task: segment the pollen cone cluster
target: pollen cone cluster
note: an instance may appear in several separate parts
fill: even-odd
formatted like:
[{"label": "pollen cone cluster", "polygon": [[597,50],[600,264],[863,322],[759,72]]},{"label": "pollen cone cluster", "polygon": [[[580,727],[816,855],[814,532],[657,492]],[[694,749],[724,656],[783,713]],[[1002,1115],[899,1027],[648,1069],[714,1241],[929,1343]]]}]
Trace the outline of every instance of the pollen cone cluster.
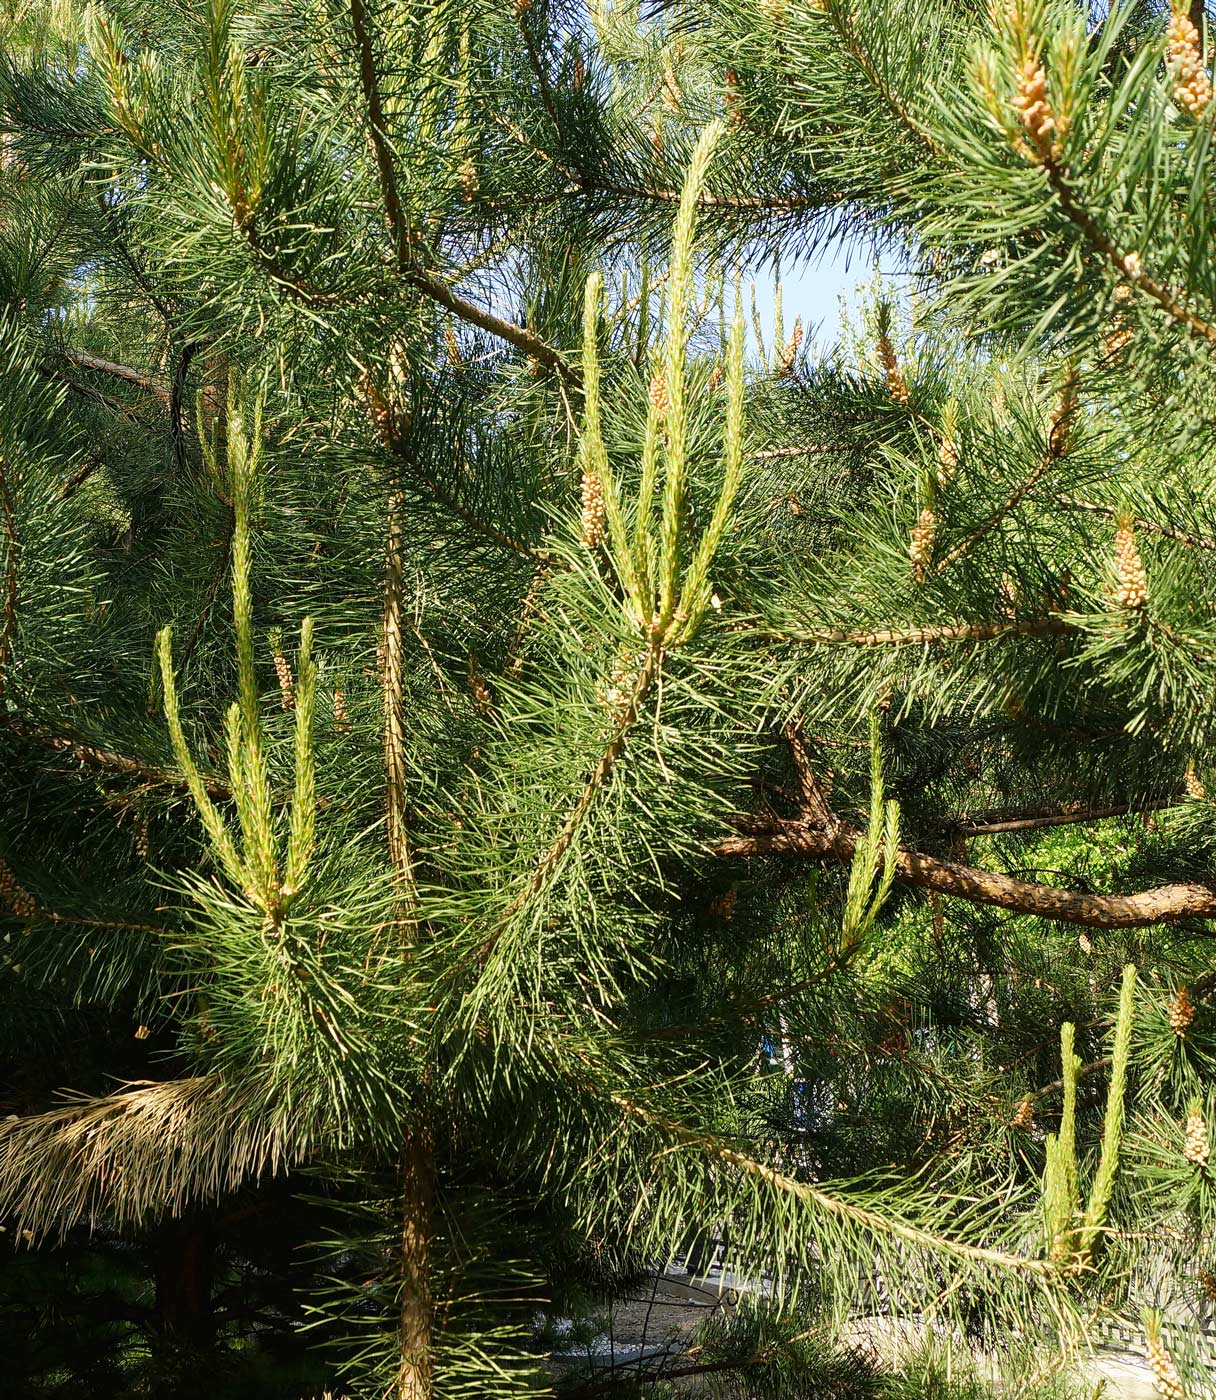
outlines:
[{"label": "pollen cone cluster", "polygon": [[947,434],[942,440],[938,452],[938,458],[937,481],[939,486],[944,487],[952,481],[957,471],[957,451],[952,435]]},{"label": "pollen cone cluster", "polygon": [[778,366],[778,375],[785,378],[792,372],[803,337],[802,320],[798,318],[795,322],[790,338],[782,350]]},{"label": "pollen cone cluster", "polygon": [[477,194],[479,190],[479,178],[476,166],[471,158],[467,157],[461,163],[459,170],[459,180],[463,197],[467,201],[472,200]]},{"label": "pollen cone cluster", "polygon": [[1197,1107],[1193,1107],[1188,1113],[1185,1123],[1184,1157],[1191,1164],[1199,1167],[1206,1166],[1209,1156],[1209,1147],[1206,1123],[1203,1114]]},{"label": "pollen cone cluster", "polygon": [[909,403],[909,391],[898,362],[894,347],[888,334],[884,331],[879,337],[878,348],[888,390],[892,398],[901,405]]},{"label": "pollen cone cluster", "polygon": [[493,695],[485,678],[481,672],[475,655],[471,652],[468,657],[468,677],[470,690],[475,708],[479,714],[485,717],[493,715],[495,709]]},{"label": "pollen cone cluster", "polygon": [[598,473],[592,470],[585,470],[582,476],[581,485],[581,541],[587,548],[596,548],[604,539],[605,516],[605,502],[602,482]]},{"label": "pollen cone cluster", "polygon": [[1012,1127],[1025,1131],[1030,1131],[1034,1125],[1033,1096],[1028,1093],[1020,1102],[1010,1122]]},{"label": "pollen cone cluster", "polygon": [[614,660],[610,676],[607,684],[598,688],[599,697],[614,717],[618,718],[624,712],[630,701],[637,672],[637,660],[629,651],[621,651]]},{"label": "pollen cone cluster", "polygon": [[355,396],[365,404],[373,425],[384,440],[391,444],[396,437],[397,427],[393,411],[369,373],[364,370],[355,386]]},{"label": "pollen cone cluster", "polygon": [[1206,788],[1199,776],[1193,758],[1188,763],[1184,775],[1184,785],[1187,796],[1194,800],[1203,800],[1206,796]]},{"label": "pollen cone cluster", "polygon": [[1216,1275],[1206,1269],[1199,1269],[1198,1274],[1198,1280],[1203,1290],[1206,1299],[1210,1302],[1216,1302]]},{"label": "pollen cone cluster", "polygon": [[927,507],[920,512],[917,524],[912,529],[909,542],[909,556],[912,562],[916,583],[923,583],[932,557],[937,528],[937,515],[933,509]]},{"label": "pollen cone cluster", "polygon": [[16,918],[28,918],[37,915],[38,906],[30,894],[18,882],[6,862],[0,858],[0,900]]},{"label": "pollen cone cluster", "polygon": [[662,99],[664,109],[671,113],[677,113],[680,109],[684,97],[674,68],[669,64],[664,71]]},{"label": "pollen cone cluster", "polygon": [[1195,1010],[1187,987],[1182,985],[1171,999],[1167,1014],[1170,1027],[1176,1036],[1184,1037],[1195,1016]]},{"label": "pollen cone cluster", "polygon": [[284,711],[291,711],[294,707],[294,685],[290,664],[283,654],[276,651],[273,658],[281,696],[281,706]]},{"label": "pollen cone cluster", "polygon": [[1134,338],[1134,332],[1132,326],[1121,314],[1117,314],[1105,339],[1104,346],[1107,356],[1113,359],[1119,358]]},{"label": "pollen cone cluster", "polygon": [[333,694],[333,710],[334,728],[338,733],[348,733],[350,726],[349,718],[343,690],[337,687]]},{"label": "pollen cone cluster", "polygon": [[652,377],[649,388],[649,401],[661,418],[670,410],[670,400],[666,378],[663,370],[659,369]]},{"label": "pollen cone cluster", "polygon": [[1049,449],[1053,457],[1062,457],[1072,445],[1075,423],[1079,407],[1078,377],[1074,370],[1069,370],[1061,386],[1058,402],[1052,415],[1049,436]]},{"label": "pollen cone cluster", "polygon": [[742,119],[741,106],[737,75],[733,67],[729,67],[725,70],[724,79],[724,104],[731,127],[736,128],[740,125]]},{"label": "pollen cone cluster", "polygon": [[1117,581],[1116,600],[1119,606],[1133,610],[1142,608],[1147,600],[1147,575],[1136,544],[1135,533],[1130,523],[1124,522],[1119,525],[1115,541],[1115,557]]},{"label": "pollen cone cluster", "polygon": [[1176,106],[1198,121],[1212,101],[1212,85],[1206,70],[1197,30],[1184,9],[1174,7],[1167,31],[1167,45],[1166,62],[1174,82],[1172,97]]},{"label": "pollen cone cluster", "polygon": [[1159,1329],[1155,1329],[1147,1338],[1146,1351],[1146,1358],[1154,1377],[1154,1389],[1166,1400],[1186,1400],[1186,1392],[1168,1351],[1160,1335]]},{"label": "pollen cone cluster", "polygon": [[1035,153],[1043,160],[1052,159],[1057,128],[1048,98],[1047,77],[1043,65],[1034,57],[1028,55],[1017,71],[1013,102]]}]

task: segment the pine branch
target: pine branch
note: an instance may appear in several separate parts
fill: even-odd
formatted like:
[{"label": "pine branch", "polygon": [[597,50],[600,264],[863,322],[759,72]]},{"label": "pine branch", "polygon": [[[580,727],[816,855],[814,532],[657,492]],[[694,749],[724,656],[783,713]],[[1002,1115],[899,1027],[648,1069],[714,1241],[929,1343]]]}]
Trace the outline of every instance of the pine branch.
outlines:
[{"label": "pine branch", "polygon": [[507,342],[525,354],[558,371],[577,383],[578,375],[565,358],[542,338],[527,328],[501,318],[454,293],[446,282],[429,271],[413,266],[402,271],[410,285],[463,320]]},{"label": "pine branch", "polygon": [[[1078,1079],[1111,1067],[1111,1057],[1107,1056],[1079,1066],[1075,1072]],[[1036,1100],[1062,1091],[1066,1084],[1062,1077],[1033,1091],[1033,1096]]]},{"label": "pine branch", "polygon": [[[0,728],[38,746],[62,753],[81,765],[109,770],[135,778],[148,785],[188,791],[188,782],[183,774],[149,764],[125,754],[43,729],[12,716],[0,716]],[[202,780],[206,790],[210,795],[223,799],[231,796],[231,788],[213,775],[204,775]]]},{"label": "pine branch", "polygon": [[71,499],[76,493],[93,475],[97,471],[106,466],[102,456],[94,453],[69,476],[64,481],[60,490],[60,499],[64,501]]},{"label": "pine branch", "polygon": [[171,400],[171,390],[150,375],[123,365],[104,359],[87,352],[66,347],[60,351],[61,356],[68,364],[120,379],[151,394],[168,407]]},{"label": "pine branch", "polygon": [[452,513],[475,533],[501,548],[534,560],[543,565],[551,565],[558,562],[550,552],[527,544],[506,533],[465,506],[453,495],[430,476],[419,478],[423,490],[440,505]]},{"label": "pine branch", "polygon": [[[1196,534],[1135,516],[1130,522],[1137,531],[1154,534],[1180,542],[1192,548],[1209,551],[1216,551],[1216,538]],[[1112,507],[1060,495],[1056,503],[1070,509],[1098,514],[1110,519],[1118,518],[1121,513]]]},{"label": "pine branch", "polygon": [[417,265],[414,252],[415,237],[400,197],[392,152],[388,140],[370,25],[363,0],[350,0],[350,15],[359,51],[360,83],[368,115],[368,128],[398,270],[411,286],[462,319],[498,337],[545,364],[564,373],[571,372],[562,355],[535,333],[497,316],[455,294],[443,279]]},{"label": "pine branch", "polygon": [[386,821],[390,863],[406,901],[412,905],[413,861],[408,833],[405,758],[404,669],[403,636],[404,577],[403,566],[403,519],[404,503],[399,492],[393,490],[388,497],[383,610],[383,679]]},{"label": "pine branch", "polygon": [[56,374],[49,372],[73,394],[99,406],[119,417],[123,417],[133,423],[142,424],[144,420],[138,409],[106,394],[93,386],[80,383],[65,374]]},{"label": "pine branch", "polygon": [[191,363],[201,346],[199,341],[190,341],[183,347],[174,369],[168,402],[170,430],[173,447],[174,463],[179,472],[184,472],[187,466],[183,405],[188,373]]},{"label": "pine branch", "polygon": [[831,4],[827,10],[831,21],[846,49],[861,69],[866,79],[897,122],[930,157],[939,161],[943,154],[936,140],[916,119],[898,94],[880,75],[856,31],[857,14],[842,5]]},{"label": "pine branch", "polygon": [[[966,901],[1082,926],[1100,928],[1134,928],[1184,920],[1216,917],[1216,884],[1196,882],[1168,884],[1135,893],[1102,895],[1070,891],[959,864],[923,853],[900,848],[895,858],[897,880]],[[776,822],[769,830],[724,838],[710,846],[714,854],[727,857],[792,856],[850,862],[861,834],[845,826],[835,832],[797,820]]]},{"label": "pine branch", "polygon": [[949,551],[936,567],[939,574],[963,557],[992,533],[1003,520],[1023,502],[1051,469],[1066,456],[1071,435],[1072,424],[1077,412],[1075,370],[1070,369],[1067,373],[1061,396],[1061,403],[1052,419],[1046,450],[1034,468],[1005,500],[985,520]]},{"label": "pine branch", "polygon": [[1194,337],[1216,344],[1216,326],[1190,311],[1180,299],[1176,291],[1153,278],[1143,270],[1138,255],[1123,253],[1103,227],[1098,217],[1086,207],[1066,172],[1051,158],[1040,162],[1050,188],[1055,195],[1060,209],[1086,239],[1092,249],[1104,258],[1119,276],[1140,290]]},{"label": "pine branch", "polygon": [[825,628],[811,629],[794,628],[760,633],[766,640],[785,641],[814,645],[875,646],[880,645],[922,645],[945,642],[971,643],[1023,636],[1068,635],[1077,629],[1058,615],[1035,619],[903,628],[861,629],[854,630]]},{"label": "pine branch", "polygon": [[[432,1218],[435,1190],[433,1149],[427,1105],[423,1103],[402,1149],[400,1165],[401,1199],[399,1264],[401,1275],[398,1309],[400,1348],[396,1382],[396,1400],[430,1400],[432,1385]],[[415,914],[416,898],[414,861],[409,837],[405,756],[405,678],[402,628],[404,601],[403,532],[404,500],[395,489],[388,495],[383,612],[383,679],[386,822],[390,863],[399,897],[400,925],[410,946],[421,936]],[[428,1065],[422,1075],[424,1085],[430,1082]]]},{"label": "pine branch", "polygon": [[139,1082],[103,1099],[88,1099],[42,1114],[0,1121],[0,1211],[36,1236],[63,1235],[78,1223],[96,1224],[101,1216],[117,1227],[133,1225],[203,1200],[216,1199],[253,1179],[281,1174],[306,1156],[316,1140],[315,1126],[295,1101],[286,1108],[274,1108],[267,1084],[254,1080],[244,1086],[231,1085],[217,1074],[163,1082]]},{"label": "pine branch", "polygon": [[475,957],[483,960],[493,949],[506,931],[511,921],[528,903],[545,889],[572,844],[599,792],[609,779],[625,747],[629,732],[636,721],[641,706],[656,675],[662,659],[662,649],[653,643],[648,648],[631,692],[615,724],[612,737],[595,764],[561,829],[536,863],[526,884],[511,902],[499,920],[493,932],[478,948]]},{"label": "pine branch", "polygon": [[1009,811],[989,811],[960,816],[941,823],[943,830],[969,837],[999,834],[1069,825],[1155,811],[1169,810],[1180,805],[1186,800],[1184,794],[1174,794],[1163,798],[1094,807],[1077,804],[1064,808],[1016,809]]},{"label": "pine branch", "polygon": [[405,270],[412,262],[411,245],[413,235],[399,193],[392,153],[389,145],[369,20],[363,0],[350,0],[349,6],[352,25],[359,51],[359,68],[360,84],[367,109],[368,129],[390,233],[394,241],[397,262],[400,269]]},{"label": "pine branch", "polygon": [[515,11],[518,27],[524,43],[530,66],[536,79],[542,102],[559,141],[563,135],[560,118],[554,99],[549,77],[535,44],[528,22],[529,5],[515,5]]},{"label": "pine branch", "polygon": [[706,1134],[663,1116],[621,1094],[613,1093],[610,1100],[623,1114],[653,1128],[672,1143],[691,1148],[778,1191],[814,1207],[817,1211],[877,1236],[891,1236],[917,1248],[977,1264],[1049,1279],[1055,1272],[1051,1262],[957,1241],[932,1233],[895,1216],[889,1216],[849,1202],[810,1183],[797,1180],[737,1150],[719,1137]]}]

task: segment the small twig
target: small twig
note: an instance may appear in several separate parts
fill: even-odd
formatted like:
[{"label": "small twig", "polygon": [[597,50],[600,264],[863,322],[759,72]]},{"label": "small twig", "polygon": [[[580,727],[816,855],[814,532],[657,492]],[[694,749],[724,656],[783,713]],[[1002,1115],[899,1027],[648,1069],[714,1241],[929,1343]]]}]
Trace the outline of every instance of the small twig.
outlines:
[{"label": "small twig", "polygon": [[168,406],[171,396],[171,390],[150,375],[80,350],[65,348],[61,353],[63,359],[69,364],[120,379],[150,393]]},{"label": "small twig", "polygon": [[[1198,535],[1136,516],[1132,522],[1137,530],[1175,540],[1190,547],[1210,551],[1216,551],[1216,538]],[[1070,509],[1098,514],[1114,519],[1118,513],[1114,508],[1065,496],[1059,496],[1056,503]]]},{"label": "small twig", "polygon": [[950,624],[924,627],[867,629],[795,629],[763,634],[774,640],[782,640],[815,645],[922,645],[945,642],[978,642],[1020,636],[1069,635],[1077,629],[1059,616],[1052,615],[1044,618],[967,624]]}]

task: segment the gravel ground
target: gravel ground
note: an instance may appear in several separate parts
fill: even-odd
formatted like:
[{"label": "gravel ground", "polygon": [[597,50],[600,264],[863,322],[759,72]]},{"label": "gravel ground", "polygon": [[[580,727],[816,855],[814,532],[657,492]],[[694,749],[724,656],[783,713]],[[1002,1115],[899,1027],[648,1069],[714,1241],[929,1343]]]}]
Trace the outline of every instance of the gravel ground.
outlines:
[{"label": "gravel ground", "polygon": [[[606,1318],[607,1329],[590,1348],[595,1371],[628,1370],[647,1358],[656,1358],[666,1351],[678,1349],[702,1321],[716,1313],[731,1311],[739,1297],[731,1288],[721,1293],[715,1284],[705,1284],[684,1276],[657,1276],[638,1286],[629,1296],[614,1303]],[[1149,1369],[1141,1359],[1125,1355],[1101,1354],[1085,1365],[1086,1376],[1096,1386],[1103,1381],[1102,1400],[1159,1400]],[[891,1324],[883,1318],[857,1320],[842,1341],[882,1357],[898,1351],[901,1338],[892,1335]]]}]

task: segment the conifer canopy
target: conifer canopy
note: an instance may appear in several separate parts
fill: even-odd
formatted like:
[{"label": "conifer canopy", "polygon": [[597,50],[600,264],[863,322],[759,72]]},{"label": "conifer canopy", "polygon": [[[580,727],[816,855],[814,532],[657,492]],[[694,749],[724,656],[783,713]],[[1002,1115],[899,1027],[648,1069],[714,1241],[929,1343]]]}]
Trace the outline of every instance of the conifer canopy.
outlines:
[{"label": "conifer canopy", "polygon": [[[698,1382],[718,1395],[895,1395],[876,1369],[839,1361],[851,1317],[1005,1362],[1037,1393],[1121,1325],[1170,1397],[1208,1393],[1200,1326],[1216,1297],[1214,920],[1216,916],[1216,308],[1210,48],[1204,8],[1068,0],[513,0],[30,0],[0,19],[0,1332],[15,1394],[210,1397],[659,1396]],[[596,1311],[713,1240],[752,1300],[622,1372],[595,1365]],[[838,330],[787,322],[781,279],[839,243],[890,268]]]}]

